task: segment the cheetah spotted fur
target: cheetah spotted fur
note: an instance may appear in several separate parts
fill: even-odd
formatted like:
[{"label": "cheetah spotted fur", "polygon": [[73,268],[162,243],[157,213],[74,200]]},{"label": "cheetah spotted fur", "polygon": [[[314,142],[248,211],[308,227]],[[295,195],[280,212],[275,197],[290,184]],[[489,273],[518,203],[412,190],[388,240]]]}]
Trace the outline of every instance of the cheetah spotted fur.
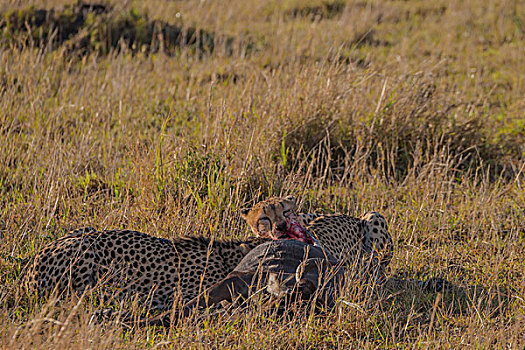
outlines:
[{"label": "cheetah spotted fur", "polygon": [[141,301],[152,308],[164,309],[172,306],[176,292],[184,301],[195,297],[201,288],[206,288],[223,279],[251,249],[264,241],[258,238],[242,241],[223,241],[200,237],[177,238],[170,240],[156,237],[135,231],[125,230],[97,231],[91,229],[76,231],[47,245],[35,258],[29,268],[26,277],[26,286],[29,291],[37,291],[38,295],[48,296],[55,290],[59,293],[66,291],[81,293],[87,288],[99,287],[107,292],[116,292],[119,299],[127,295],[138,295]]}]

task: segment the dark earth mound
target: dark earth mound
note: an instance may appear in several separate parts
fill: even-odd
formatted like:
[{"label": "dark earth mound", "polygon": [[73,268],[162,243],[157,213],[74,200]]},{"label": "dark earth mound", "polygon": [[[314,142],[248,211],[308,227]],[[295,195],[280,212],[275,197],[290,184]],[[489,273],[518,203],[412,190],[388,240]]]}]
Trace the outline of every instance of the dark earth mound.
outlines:
[{"label": "dark earth mound", "polygon": [[33,6],[8,12],[0,16],[0,42],[2,46],[33,45],[37,47],[53,50],[65,46],[68,51],[76,52],[83,54],[94,51],[104,55],[115,49],[127,48],[134,52],[155,52],[162,51],[168,54],[174,54],[182,47],[201,52],[210,52],[214,50],[216,36],[212,33],[194,28],[170,24],[160,20],[150,20],[148,16],[133,9],[118,12],[108,5],[96,3],[87,3],[81,1],[77,3],[50,10],[38,9]]}]

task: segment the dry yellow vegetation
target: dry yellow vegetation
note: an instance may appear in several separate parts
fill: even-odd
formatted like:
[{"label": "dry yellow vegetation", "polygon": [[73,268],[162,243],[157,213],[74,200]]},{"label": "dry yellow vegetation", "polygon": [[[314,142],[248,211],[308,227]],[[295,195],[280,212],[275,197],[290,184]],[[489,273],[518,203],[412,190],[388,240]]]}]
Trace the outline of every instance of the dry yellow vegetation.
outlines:
[{"label": "dry yellow vegetation", "polygon": [[[354,0],[262,1],[258,0],[108,1],[97,7],[61,0],[1,1],[0,10],[0,348],[9,348],[333,348],[523,348],[525,344],[525,2],[486,0],[419,1]],[[361,296],[358,290],[349,291],[334,313],[322,316],[299,314],[283,319],[256,308],[197,323],[185,319],[168,329],[144,328],[132,331],[116,325],[89,324],[95,305],[86,299],[46,303],[29,299],[18,289],[25,264],[43,245],[77,227],[130,228],[162,237],[196,234],[225,238],[251,235],[237,211],[269,195],[295,194],[303,211],[340,212],[356,215],[375,209],[386,216],[396,246],[390,274],[398,280],[444,278],[454,285],[439,295],[401,282],[378,295]]]}]

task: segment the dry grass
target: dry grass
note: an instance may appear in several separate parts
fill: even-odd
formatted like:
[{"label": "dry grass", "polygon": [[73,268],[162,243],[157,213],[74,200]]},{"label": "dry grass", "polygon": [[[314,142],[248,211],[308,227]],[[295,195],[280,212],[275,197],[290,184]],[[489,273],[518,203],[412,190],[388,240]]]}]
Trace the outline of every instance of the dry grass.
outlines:
[{"label": "dry grass", "polygon": [[[525,344],[525,206],[524,176],[525,136],[525,4],[521,1],[254,1],[157,1],[114,1],[109,16],[84,28],[82,46],[53,44],[23,27],[9,33],[3,24],[0,52],[0,342],[2,348],[136,348],[150,347],[291,348],[396,348],[523,348]],[[399,282],[379,296],[359,297],[350,290],[344,298],[361,306],[358,310],[344,304],[328,317],[301,315],[283,320],[254,308],[241,316],[196,323],[186,321],[166,330],[150,328],[130,332],[117,326],[88,325],[94,305],[88,301],[66,301],[54,306],[28,299],[16,291],[24,262],[49,241],[77,227],[131,228],[163,237],[192,234],[237,237],[250,235],[236,212],[264,196],[296,194],[304,210],[357,214],[376,209],[387,217],[396,246],[390,274],[403,278],[444,277],[455,285],[439,296]],[[153,20],[187,31],[200,30],[213,39],[213,47],[202,48],[195,42],[171,42],[172,46],[148,45],[147,40],[164,40],[143,30]],[[106,39],[100,28],[111,28],[112,18],[129,18],[131,13],[139,14],[128,25],[139,29],[141,45],[98,45]],[[36,8],[59,9],[67,1],[32,1]],[[5,13],[28,6],[2,0],[0,10]]]}]

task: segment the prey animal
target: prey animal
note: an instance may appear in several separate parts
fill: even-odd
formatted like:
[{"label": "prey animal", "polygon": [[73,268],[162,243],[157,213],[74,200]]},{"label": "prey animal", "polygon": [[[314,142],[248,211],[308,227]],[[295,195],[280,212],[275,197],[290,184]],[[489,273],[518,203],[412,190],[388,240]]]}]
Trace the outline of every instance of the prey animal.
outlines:
[{"label": "prey animal", "polygon": [[240,297],[245,300],[256,291],[261,290],[278,297],[288,294],[299,300],[311,300],[315,297],[316,303],[330,308],[334,306],[342,288],[344,286],[346,269],[331,253],[315,242],[305,229],[292,224],[287,232],[290,239],[284,239],[284,235],[278,240],[266,242],[252,249],[228,275],[225,279],[215,284],[203,293],[185,305],[185,314],[196,307],[201,308],[211,306],[224,301],[231,302]]}]

